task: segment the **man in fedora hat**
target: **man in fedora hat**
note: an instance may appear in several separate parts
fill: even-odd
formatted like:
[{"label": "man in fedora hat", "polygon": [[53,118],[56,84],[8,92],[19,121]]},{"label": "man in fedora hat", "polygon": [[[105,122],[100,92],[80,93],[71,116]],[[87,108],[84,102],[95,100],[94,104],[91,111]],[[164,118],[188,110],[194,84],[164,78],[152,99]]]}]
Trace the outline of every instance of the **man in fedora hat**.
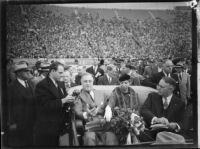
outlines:
[{"label": "man in fedora hat", "polygon": [[19,62],[15,64],[14,65],[14,71],[16,75],[16,79],[8,86],[8,95],[7,93],[8,101],[8,146],[21,147],[23,147],[32,146],[33,136],[33,128],[35,120],[35,100],[33,90],[33,88],[30,82],[28,80],[33,77],[32,76],[30,72],[30,68],[28,67],[27,63],[23,62]]},{"label": "man in fedora hat", "polygon": [[177,85],[176,94],[180,97],[183,102],[184,100],[185,105],[187,105],[188,101],[188,99],[190,99],[191,84],[190,83],[190,75],[184,71],[184,66],[182,62],[178,62],[175,66],[175,71],[177,71],[173,74],[175,74],[175,77],[174,77],[177,83]]}]

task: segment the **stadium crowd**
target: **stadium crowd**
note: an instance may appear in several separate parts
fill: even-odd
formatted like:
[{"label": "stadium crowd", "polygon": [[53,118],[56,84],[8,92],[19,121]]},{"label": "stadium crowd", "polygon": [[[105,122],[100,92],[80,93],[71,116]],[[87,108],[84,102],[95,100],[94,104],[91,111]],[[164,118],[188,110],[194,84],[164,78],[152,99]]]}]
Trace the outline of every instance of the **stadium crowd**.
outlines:
[{"label": "stadium crowd", "polygon": [[[76,116],[82,119],[85,123],[91,120],[90,116],[97,116],[98,111],[94,114],[90,108],[100,110],[104,107],[106,121],[112,118],[111,110],[116,106],[139,109],[139,104],[131,105],[130,103],[138,101],[137,97],[134,90],[130,89],[130,86],[143,86],[157,89],[159,93],[150,93],[141,109],[138,113],[142,115],[146,124],[166,124],[172,133],[182,135],[187,139],[193,139],[194,135],[192,102],[194,103],[191,77],[192,73],[191,54],[191,17],[188,17],[189,13],[176,10],[169,12],[174,13],[175,17],[172,22],[157,18],[134,21],[116,16],[109,20],[101,19],[97,14],[95,17],[90,14],[83,14],[75,12],[67,16],[60,15],[58,16],[50,11],[38,10],[35,7],[26,5],[16,5],[8,8],[7,19],[7,54],[8,58],[7,65],[7,99],[6,104],[8,108],[5,113],[6,121],[4,125],[6,137],[5,144],[13,147],[42,146],[58,146],[60,142],[59,137],[71,132],[72,126],[70,125],[71,115],[65,113],[70,111],[71,105],[74,101],[75,106],[74,111]],[[84,138],[81,145],[120,145],[114,134],[109,132],[85,132]],[[93,90],[93,85],[114,85],[118,86],[112,93],[112,97],[106,98],[101,94]],[[71,87],[82,85],[82,89],[76,98],[68,93]],[[14,63],[14,58],[33,58],[37,59],[36,63],[32,66],[26,61]],[[139,134],[138,139],[142,142],[155,141],[155,134],[151,135],[151,140]],[[88,58],[92,59],[91,63],[87,66],[80,63],[79,58]],[[74,64],[70,65],[60,59],[75,58]],[[170,99],[166,108],[162,102],[164,98]],[[102,104],[95,100],[95,98],[109,101]],[[151,106],[151,102],[157,104],[157,107]],[[152,100],[154,98],[162,104],[159,104]],[[105,144],[95,144],[99,140]],[[105,137],[109,138],[111,141],[106,141]],[[56,60],[49,61],[52,57]],[[40,58],[46,58],[41,61]],[[97,136],[98,139],[93,139]],[[173,109],[171,112],[169,108]]]},{"label": "stadium crowd", "polygon": [[104,19],[99,17],[99,15],[80,13],[78,11],[68,15],[56,15],[52,12],[41,9],[37,10],[35,6],[13,6],[8,7],[7,20],[7,51],[8,55],[14,58],[45,58],[81,58],[100,57],[104,58],[121,57],[119,58],[128,57],[137,59],[140,58],[161,59],[171,57],[177,57],[182,56],[191,58],[191,19],[189,11],[171,10],[167,13],[173,14],[174,20],[170,21],[160,18],[151,18],[142,20],[132,21],[124,17],[119,18],[115,16],[110,19]]}]

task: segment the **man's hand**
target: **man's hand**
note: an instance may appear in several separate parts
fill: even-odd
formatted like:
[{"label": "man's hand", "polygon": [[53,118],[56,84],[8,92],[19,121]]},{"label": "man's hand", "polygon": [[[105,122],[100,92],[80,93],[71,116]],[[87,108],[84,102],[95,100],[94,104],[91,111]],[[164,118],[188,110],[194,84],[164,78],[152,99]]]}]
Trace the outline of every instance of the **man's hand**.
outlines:
[{"label": "man's hand", "polygon": [[172,122],[167,125],[169,129],[176,130],[178,127],[176,123]]},{"label": "man's hand", "polygon": [[66,103],[70,103],[74,101],[75,99],[76,98],[70,95],[66,96],[65,98],[61,99],[61,100],[63,104]]},{"label": "man's hand", "polygon": [[105,114],[104,117],[108,123],[109,121],[110,123],[110,121],[112,117],[112,111],[110,107],[111,106],[107,106],[105,110]]},{"label": "man's hand", "polygon": [[162,118],[157,118],[154,120],[154,124],[157,123],[165,124],[165,125],[169,124],[168,118],[167,120],[165,117],[160,117]]}]

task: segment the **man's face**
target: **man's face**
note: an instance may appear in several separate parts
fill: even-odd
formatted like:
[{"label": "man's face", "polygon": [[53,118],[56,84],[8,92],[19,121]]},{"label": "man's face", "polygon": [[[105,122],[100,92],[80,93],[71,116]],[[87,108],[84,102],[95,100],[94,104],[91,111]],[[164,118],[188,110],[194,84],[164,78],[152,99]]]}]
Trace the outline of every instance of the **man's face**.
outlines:
[{"label": "man's face", "polygon": [[175,68],[176,72],[179,73],[182,71],[182,68],[178,67],[179,68]]},{"label": "man's face", "polygon": [[128,68],[124,65],[122,65],[120,69],[121,73],[124,74],[128,74],[129,70],[129,68]]},{"label": "man's face", "polygon": [[98,59],[94,58],[96,59],[93,59],[93,65],[96,66],[97,66],[99,62]]},{"label": "man's face", "polygon": [[60,65],[59,64],[57,70],[52,70],[52,75],[54,80],[57,81],[61,81],[62,76],[64,72],[64,67]]},{"label": "man's face", "polygon": [[81,82],[83,90],[90,91],[93,89],[93,81],[94,81],[92,76],[90,75],[86,75],[82,77]]},{"label": "man's face", "polygon": [[172,71],[173,65],[172,61],[168,60],[168,62],[167,60],[163,66],[163,70],[166,72],[164,73],[171,73]]},{"label": "man's face", "polygon": [[125,81],[120,82],[120,88],[121,88],[123,92],[127,92],[128,90],[129,85],[130,87],[130,81],[127,80]]},{"label": "man's face", "polygon": [[65,83],[69,83],[71,79],[71,76],[69,71],[65,71],[62,75],[62,79]]},{"label": "man's face", "polygon": [[22,71],[20,73],[22,79],[25,80],[31,79],[33,76],[30,71],[26,70]]},{"label": "man's face", "polygon": [[173,93],[173,89],[171,85],[167,83],[166,83],[162,78],[157,86],[158,94],[162,96],[167,97],[171,94]]}]

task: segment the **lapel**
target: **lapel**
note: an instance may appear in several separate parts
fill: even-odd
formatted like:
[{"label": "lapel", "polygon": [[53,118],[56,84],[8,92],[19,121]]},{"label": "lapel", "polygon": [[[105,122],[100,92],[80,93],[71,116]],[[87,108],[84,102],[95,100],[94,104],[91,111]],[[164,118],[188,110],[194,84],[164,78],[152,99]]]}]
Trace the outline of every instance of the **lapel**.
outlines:
[{"label": "lapel", "polygon": [[87,92],[83,90],[82,90],[79,96],[80,96],[80,97],[83,101],[84,102],[89,105],[93,105],[92,106],[96,103],[94,103],[92,98],[90,94]]},{"label": "lapel", "polygon": [[107,75],[104,75],[104,78],[105,84],[110,84],[109,80],[108,79]]},{"label": "lapel", "polygon": [[[19,90],[20,93],[24,95],[26,95],[27,91],[26,93],[27,90],[16,78],[15,83],[16,89]],[[31,85],[29,84],[31,83],[28,83],[30,91],[31,91],[31,92],[33,96],[33,90]],[[29,91],[28,95],[30,93]]]},{"label": "lapel", "polygon": [[174,110],[176,110],[177,103],[176,102],[176,97],[173,95],[170,102],[168,109],[168,116],[167,114],[168,120],[171,116],[172,118],[175,113]]},{"label": "lapel", "polygon": [[46,77],[49,88],[49,89],[53,95],[57,98],[63,98],[61,97],[60,96],[57,88],[49,77],[48,75],[47,77]]}]

